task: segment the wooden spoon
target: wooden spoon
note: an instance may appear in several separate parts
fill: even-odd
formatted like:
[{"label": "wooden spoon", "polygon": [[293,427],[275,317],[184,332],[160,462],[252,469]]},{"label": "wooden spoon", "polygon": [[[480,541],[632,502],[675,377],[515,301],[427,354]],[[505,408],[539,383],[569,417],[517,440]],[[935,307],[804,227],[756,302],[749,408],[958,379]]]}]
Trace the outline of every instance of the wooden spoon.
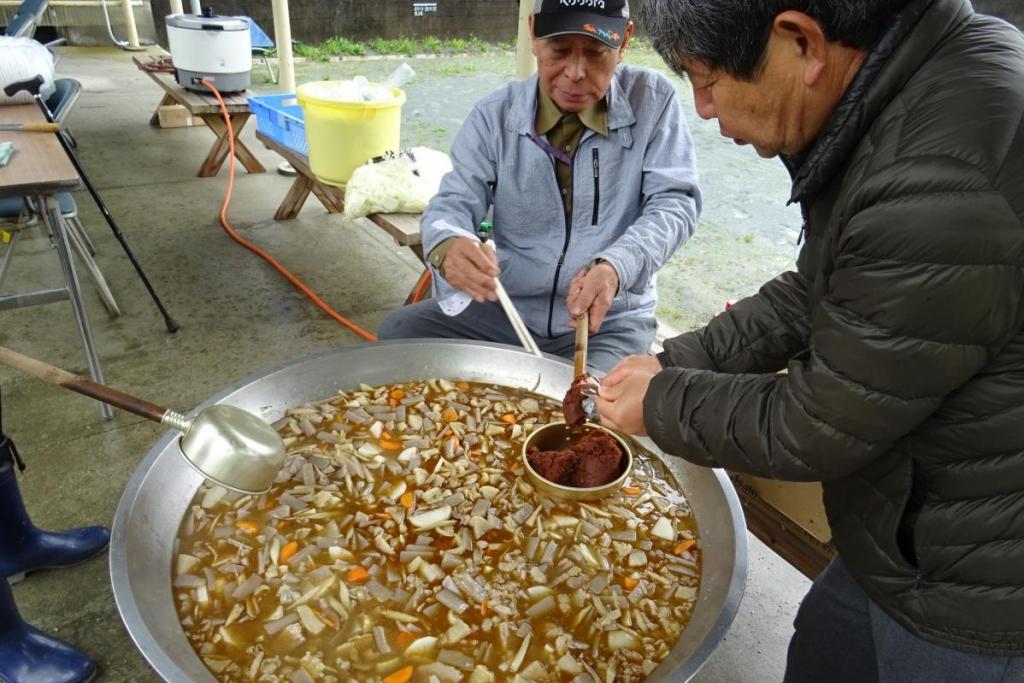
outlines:
[{"label": "wooden spoon", "polygon": [[580,377],[586,374],[586,363],[588,350],[589,330],[589,311],[584,311],[577,320],[575,339],[574,366],[574,381]]},{"label": "wooden spoon", "polygon": [[574,374],[572,382],[563,400],[562,405],[566,423],[571,426],[578,426],[587,421],[587,415],[583,405],[585,396],[583,391],[591,379],[586,370],[589,333],[589,313],[585,311],[577,320],[574,356]]}]

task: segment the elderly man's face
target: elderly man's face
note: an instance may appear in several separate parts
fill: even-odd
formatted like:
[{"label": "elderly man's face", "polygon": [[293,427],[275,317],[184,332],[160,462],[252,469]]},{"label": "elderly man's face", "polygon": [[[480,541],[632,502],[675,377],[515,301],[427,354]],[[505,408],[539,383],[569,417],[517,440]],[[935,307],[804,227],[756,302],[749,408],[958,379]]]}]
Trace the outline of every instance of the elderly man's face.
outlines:
[{"label": "elderly man's face", "polygon": [[679,66],[689,77],[693,89],[697,114],[706,119],[718,119],[721,134],[740,144],[751,144],[762,157],[799,153],[807,148],[818,136],[868,53],[829,42],[815,19],[798,12],[788,10],[776,17],[759,74],[753,81],[744,81],[696,62],[685,62]]},{"label": "elderly man's face", "polygon": [[735,78],[722,71],[712,71],[702,64],[691,62],[682,64],[693,89],[696,112],[702,119],[718,119],[721,135],[740,145],[752,145],[761,157],[770,158],[782,153],[792,154],[801,151],[808,141],[804,137],[799,115],[802,100],[799,79],[788,75],[784,69],[775,68],[770,57],[764,69],[755,81],[746,81]]},{"label": "elderly man's face", "polygon": [[532,38],[533,52],[537,59],[538,74],[540,85],[560,110],[566,113],[583,111],[603,98],[607,92],[616,67],[621,61],[627,43],[634,30],[631,22],[627,28],[621,48],[615,49],[596,39],[577,34],[563,35],[544,39]]}]

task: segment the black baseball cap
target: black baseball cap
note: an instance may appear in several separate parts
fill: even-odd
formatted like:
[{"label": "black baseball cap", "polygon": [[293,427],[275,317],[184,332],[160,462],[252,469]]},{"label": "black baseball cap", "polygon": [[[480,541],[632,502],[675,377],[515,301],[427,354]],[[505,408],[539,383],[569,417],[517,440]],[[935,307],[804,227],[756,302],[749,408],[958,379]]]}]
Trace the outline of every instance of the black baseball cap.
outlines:
[{"label": "black baseball cap", "polygon": [[580,34],[594,38],[616,49],[622,45],[629,20],[628,0],[535,0],[534,9],[534,33],[537,38],[549,38],[554,36],[570,34]]}]

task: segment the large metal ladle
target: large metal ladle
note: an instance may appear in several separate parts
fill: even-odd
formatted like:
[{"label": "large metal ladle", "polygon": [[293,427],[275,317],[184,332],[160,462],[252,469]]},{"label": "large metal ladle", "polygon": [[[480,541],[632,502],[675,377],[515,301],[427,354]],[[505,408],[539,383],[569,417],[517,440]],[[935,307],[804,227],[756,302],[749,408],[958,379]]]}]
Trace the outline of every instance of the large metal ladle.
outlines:
[{"label": "large metal ladle", "polygon": [[0,346],[0,362],[43,381],[90,397],[178,430],[183,433],[178,443],[182,456],[203,476],[227,488],[247,494],[262,494],[269,490],[285,459],[285,446],[275,430],[262,419],[240,408],[218,404],[205,409],[191,420],[182,414],[71,373]]}]

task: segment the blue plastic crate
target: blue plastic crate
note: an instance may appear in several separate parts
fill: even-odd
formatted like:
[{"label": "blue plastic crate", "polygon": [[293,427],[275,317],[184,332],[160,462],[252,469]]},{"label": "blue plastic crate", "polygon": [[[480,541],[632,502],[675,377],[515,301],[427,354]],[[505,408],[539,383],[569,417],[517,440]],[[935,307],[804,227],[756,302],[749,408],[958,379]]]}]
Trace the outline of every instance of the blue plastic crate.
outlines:
[{"label": "blue plastic crate", "polygon": [[308,156],[308,149],[303,112],[294,94],[280,94],[276,95],[249,96],[248,101],[250,109],[255,115],[258,130],[279,143],[303,155]]}]

